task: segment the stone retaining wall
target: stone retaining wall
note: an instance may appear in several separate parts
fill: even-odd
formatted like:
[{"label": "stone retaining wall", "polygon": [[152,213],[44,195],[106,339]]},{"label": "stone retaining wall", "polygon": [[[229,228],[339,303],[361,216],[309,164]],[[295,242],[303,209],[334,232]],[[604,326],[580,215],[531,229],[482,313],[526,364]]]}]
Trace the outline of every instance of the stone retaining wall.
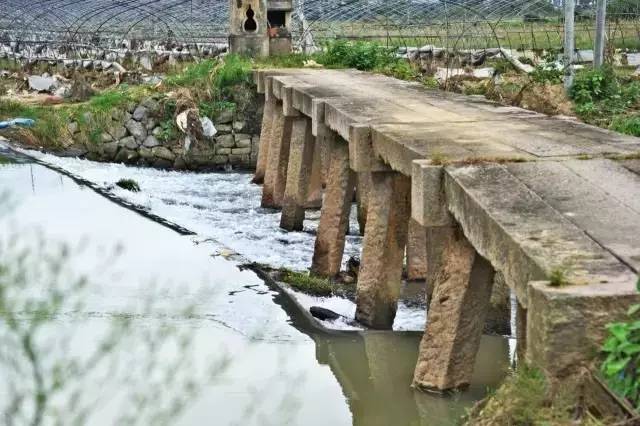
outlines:
[{"label": "stone retaining wall", "polygon": [[186,170],[251,169],[255,168],[259,144],[259,129],[262,113],[261,107],[251,106],[241,113],[228,110],[220,112],[212,121],[218,133],[211,137],[205,137],[198,119],[195,131],[191,121],[188,125],[189,135],[181,131],[167,132],[167,123],[162,114],[164,98],[156,98],[148,97],[139,103],[130,105],[124,109],[115,109],[110,113],[110,117],[97,119],[89,111],[80,118],[84,125],[75,121],[68,124],[68,137],[64,138],[63,144],[64,148],[63,154],[84,157],[96,161],[113,162],[168,169]]}]

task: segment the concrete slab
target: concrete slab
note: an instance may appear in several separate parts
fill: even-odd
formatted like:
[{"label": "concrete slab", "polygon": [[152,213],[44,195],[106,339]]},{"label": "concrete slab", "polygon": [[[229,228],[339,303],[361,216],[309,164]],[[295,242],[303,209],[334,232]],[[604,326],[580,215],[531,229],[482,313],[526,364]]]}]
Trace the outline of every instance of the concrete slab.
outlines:
[{"label": "concrete slab", "polygon": [[640,178],[612,161],[606,160],[598,160],[586,161],[574,160],[563,162],[544,162],[520,164],[510,164],[506,166],[511,173],[552,207],[635,272],[640,271],[640,245],[638,241],[640,230]]},{"label": "concrete slab", "polygon": [[510,173],[508,167],[497,165],[450,167],[445,168],[444,186],[449,210],[460,224],[466,236],[479,253],[491,262],[495,269],[502,272],[508,285],[514,289],[521,304],[527,306],[527,286],[530,281],[548,280],[553,271],[563,271],[567,283],[583,286],[595,283],[625,283],[635,279],[635,272],[589,237],[587,233],[556,210],[527,186],[528,180],[522,180]]}]

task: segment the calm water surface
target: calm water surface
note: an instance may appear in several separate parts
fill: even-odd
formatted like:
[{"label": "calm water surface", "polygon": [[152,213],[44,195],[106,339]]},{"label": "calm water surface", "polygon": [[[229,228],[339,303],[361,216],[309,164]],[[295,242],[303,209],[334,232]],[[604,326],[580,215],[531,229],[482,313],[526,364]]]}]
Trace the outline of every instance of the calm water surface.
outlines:
[{"label": "calm water surface", "polygon": [[[26,163],[0,164],[0,193],[8,193],[10,202],[0,218],[0,240],[18,234],[22,245],[43,244],[41,240],[65,242],[71,249],[68,264],[71,273],[88,275],[89,279],[82,305],[63,306],[50,317],[36,344],[45,366],[70,357],[88,358],[114,319],[123,316],[132,319],[131,341],[114,356],[122,361],[115,367],[105,368],[100,380],[81,380],[81,398],[94,399],[85,424],[111,425],[132,405],[147,397],[149,406],[161,406],[170,394],[187,395],[184,411],[173,424],[192,425],[216,424],[369,425],[453,425],[466,409],[500,381],[508,367],[509,347],[505,338],[485,337],[477,360],[473,382],[469,390],[446,398],[415,393],[409,386],[416,359],[420,332],[324,332],[313,326],[287,298],[261,281],[253,272],[241,270],[236,263],[215,255],[220,248],[198,236],[183,236],[113,202],[63,176],[40,165]],[[143,337],[159,323],[190,337],[188,351],[152,346],[148,351]],[[198,390],[173,383],[165,377],[192,376]],[[17,372],[11,363],[0,357],[0,375],[8,377]],[[64,411],[70,391],[64,390],[52,406]],[[14,391],[7,385],[0,385],[0,397],[6,406]],[[58,344],[70,335],[67,345]],[[136,342],[133,336],[139,334],[143,340]],[[41,294],[38,288],[25,290]]]}]

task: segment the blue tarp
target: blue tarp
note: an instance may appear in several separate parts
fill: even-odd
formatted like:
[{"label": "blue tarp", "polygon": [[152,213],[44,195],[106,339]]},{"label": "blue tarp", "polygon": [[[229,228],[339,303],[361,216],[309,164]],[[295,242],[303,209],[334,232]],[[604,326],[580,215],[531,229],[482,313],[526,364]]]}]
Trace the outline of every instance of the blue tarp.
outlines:
[{"label": "blue tarp", "polygon": [[0,129],[2,129],[18,125],[22,126],[29,127],[33,126],[35,122],[33,119],[23,118],[15,118],[15,119],[7,121],[0,121]]}]

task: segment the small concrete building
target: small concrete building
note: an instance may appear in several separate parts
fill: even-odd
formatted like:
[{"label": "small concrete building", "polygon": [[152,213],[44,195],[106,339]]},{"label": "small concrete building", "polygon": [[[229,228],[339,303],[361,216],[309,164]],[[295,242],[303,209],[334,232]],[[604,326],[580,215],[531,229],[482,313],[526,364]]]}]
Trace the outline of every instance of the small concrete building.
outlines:
[{"label": "small concrete building", "polygon": [[271,55],[279,55],[291,52],[291,15],[293,8],[292,0],[230,0],[230,33],[229,40],[230,52],[253,57],[263,57]]}]

